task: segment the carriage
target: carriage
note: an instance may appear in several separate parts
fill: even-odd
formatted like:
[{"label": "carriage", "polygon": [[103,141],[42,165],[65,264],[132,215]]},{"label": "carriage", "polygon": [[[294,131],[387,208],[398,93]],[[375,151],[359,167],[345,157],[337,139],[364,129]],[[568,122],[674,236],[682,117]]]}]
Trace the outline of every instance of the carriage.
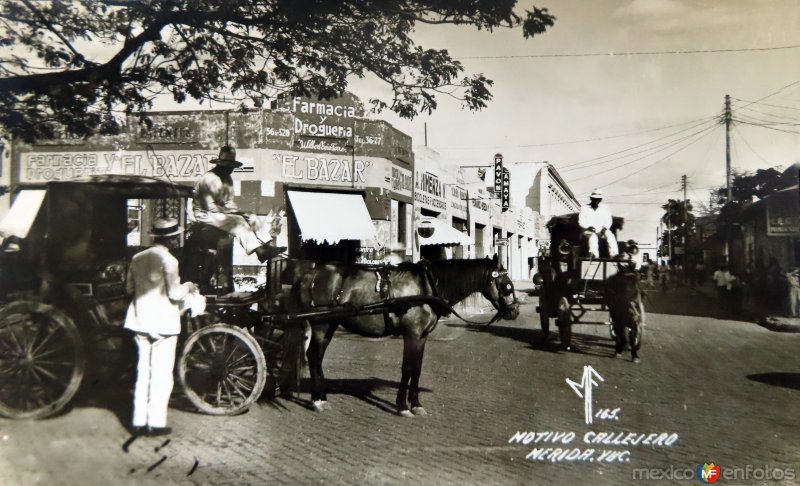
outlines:
[{"label": "carriage", "polygon": [[[629,257],[638,253],[638,246],[633,240],[619,243],[619,256],[614,258],[609,257],[608,247],[601,241],[599,258],[590,256],[576,213],[552,217],[547,226],[551,236],[549,253],[538,257],[539,304],[536,309],[539,314],[541,328],[546,340],[549,334],[551,318],[555,317],[562,347],[569,351],[572,346],[572,325],[579,322],[591,310],[609,310],[611,317],[609,328],[610,337],[617,342],[618,355],[627,340],[635,359],[641,343],[645,315],[638,283],[639,277]],[[611,231],[616,235],[623,225],[623,218],[614,217]],[[621,298],[623,305],[616,305]]]},{"label": "carriage", "polygon": [[[100,387],[117,379],[136,362],[132,340],[122,326],[130,298],[126,293],[127,266],[133,255],[142,250],[141,241],[131,235],[136,224],[128,218],[132,205],[147,199],[160,216],[177,216],[185,222],[187,200],[192,194],[192,188],[162,180],[138,176],[107,175],[75,180],[50,182],[44,187],[22,189],[10,211],[0,230],[17,236],[7,236],[0,246],[0,416],[12,418],[44,418],[64,409],[85,382]],[[186,398],[195,409],[208,414],[231,415],[243,412],[267,390],[273,393],[293,378],[292,367],[284,366],[287,337],[294,325],[357,316],[401,316],[411,308],[426,305],[444,314],[451,307],[443,298],[428,294],[397,296],[359,303],[336,303],[312,308],[288,307],[287,291],[315,263],[285,259],[271,259],[266,266],[266,283],[253,291],[234,292],[231,238],[225,233],[199,222],[188,225],[183,246],[177,250],[182,279],[197,283],[207,302],[206,313],[193,318],[183,315],[176,375]],[[370,269],[370,274],[387,273],[382,269]]]}]

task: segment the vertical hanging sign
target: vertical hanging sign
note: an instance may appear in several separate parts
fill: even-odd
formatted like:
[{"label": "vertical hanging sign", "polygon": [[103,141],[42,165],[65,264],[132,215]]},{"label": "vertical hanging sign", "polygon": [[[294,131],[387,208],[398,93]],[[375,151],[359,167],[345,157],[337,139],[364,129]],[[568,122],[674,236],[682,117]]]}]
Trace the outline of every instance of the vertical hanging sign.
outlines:
[{"label": "vertical hanging sign", "polygon": [[507,168],[502,168],[502,178],[501,185],[502,187],[501,194],[502,212],[506,212],[510,206],[510,174]]},{"label": "vertical hanging sign", "polygon": [[494,189],[495,193],[499,193],[502,191],[502,187],[503,171],[504,171],[503,164],[503,156],[499,153],[495,155],[494,162]]}]

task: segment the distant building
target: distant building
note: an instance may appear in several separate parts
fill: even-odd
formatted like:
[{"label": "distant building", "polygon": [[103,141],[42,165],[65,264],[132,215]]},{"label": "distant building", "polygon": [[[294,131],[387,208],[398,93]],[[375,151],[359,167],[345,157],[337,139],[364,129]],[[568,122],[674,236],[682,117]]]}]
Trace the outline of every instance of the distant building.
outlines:
[{"label": "distant building", "polygon": [[548,164],[538,171],[526,199],[526,205],[539,215],[540,221],[537,227],[536,239],[538,248],[545,248],[549,246],[549,234],[545,224],[554,216],[578,212],[581,206],[573,193],[553,165]]}]

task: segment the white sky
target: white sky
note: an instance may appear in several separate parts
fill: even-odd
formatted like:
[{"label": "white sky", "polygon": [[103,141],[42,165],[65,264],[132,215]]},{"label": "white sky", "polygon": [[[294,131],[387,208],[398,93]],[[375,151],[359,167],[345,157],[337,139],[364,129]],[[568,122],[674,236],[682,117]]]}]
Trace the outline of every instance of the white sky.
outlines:
[{"label": "white sky", "polygon": [[[712,124],[691,127],[722,112],[725,94],[752,102],[792,83],[798,83],[762,101],[796,109],[783,109],[751,104],[741,115],[771,121],[800,121],[800,48],[764,51],[666,55],[495,59],[462,59],[468,73],[482,72],[495,81],[494,98],[487,109],[474,114],[460,108],[460,103],[441,95],[439,109],[432,115],[406,121],[385,112],[379,116],[412,136],[415,144],[423,144],[426,122],[429,146],[442,154],[443,160],[460,165],[490,164],[495,152],[503,153],[507,162],[548,161],[555,165],[583,204],[592,188],[602,186],[614,214],[627,218],[624,236],[653,244],[662,204],[670,197],[680,197],[680,175],[689,175],[689,199],[707,201],[709,186],[725,184],[725,139],[722,125],[679,152],[696,137],[668,146],[652,148],[694,133]],[[547,7],[557,18],[554,29],[543,35],[526,41],[518,30],[489,33],[465,27],[419,25],[415,38],[424,47],[448,49],[455,57],[761,48],[800,45],[800,4],[795,0],[740,0],[694,1],[668,0],[537,0],[536,6]],[[733,131],[732,167],[747,170],[795,163],[798,158],[798,135],[747,125],[736,125]],[[535,169],[533,165],[511,165],[513,204],[523,205]],[[389,91],[375,80],[354,80],[350,90],[365,100],[378,94],[389,100]],[[568,165],[650,143],[634,150],[640,154],[621,159],[619,155],[595,161],[604,163],[576,170],[561,169]],[[592,142],[533,147],[529,145],[601,138],[680,124],[674,128]],[[778,125],[782,129],[800,132],[795,126]],[[623,180],[618,179],[637,170],[641,171]]]}]

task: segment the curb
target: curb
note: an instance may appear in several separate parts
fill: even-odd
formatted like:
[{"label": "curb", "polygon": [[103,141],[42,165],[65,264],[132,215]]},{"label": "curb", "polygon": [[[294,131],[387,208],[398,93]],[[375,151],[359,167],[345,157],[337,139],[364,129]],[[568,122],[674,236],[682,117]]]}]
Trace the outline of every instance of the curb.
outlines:
[{"label": "curb", "polygon": [[769,317],[763,317],[758,320],[757,324],[771,331],[787,333],[800,333],[800,324],[792,324],[784,322],[781,322],[781,318]]}]

